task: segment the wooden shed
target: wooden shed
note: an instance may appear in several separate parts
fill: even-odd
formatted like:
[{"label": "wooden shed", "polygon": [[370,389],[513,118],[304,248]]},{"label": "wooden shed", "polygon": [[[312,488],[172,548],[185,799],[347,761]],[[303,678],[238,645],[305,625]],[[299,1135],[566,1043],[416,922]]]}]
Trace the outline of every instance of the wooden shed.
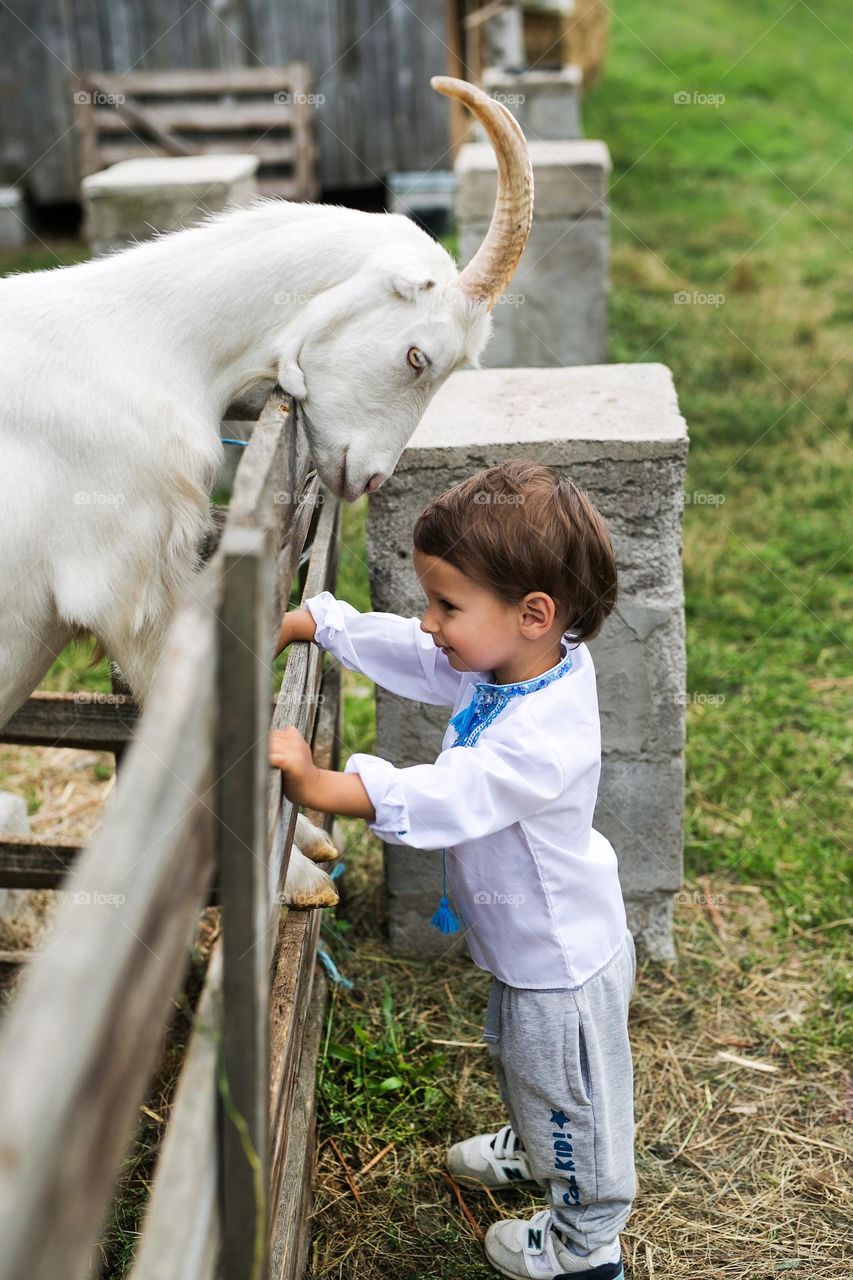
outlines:
[{"label": "wooden shed", "polygon": [[166,0],[28,0],[27,6],[0,6],[0,179],[22,183],[37,203],[73,201],[80,197],[72,73],[84,69],[118,73],[202,68],[278,67],[300,61],[310,65],[316,97],[314,135],[319,155],[321,188],[333,191],[382,185],[390,171],[450,167],[447,100],[432,92],[428,81],[433,74],[459,73],[449,53],[449,0],[229,0],[205,0],[179,7]]}]

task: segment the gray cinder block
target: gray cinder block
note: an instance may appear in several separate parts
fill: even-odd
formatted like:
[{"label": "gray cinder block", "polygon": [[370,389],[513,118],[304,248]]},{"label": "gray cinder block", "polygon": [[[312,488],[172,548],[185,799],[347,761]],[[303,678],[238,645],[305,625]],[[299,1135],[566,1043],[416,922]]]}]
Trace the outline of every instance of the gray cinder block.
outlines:
[{"label": "gray cinder block", "polygon": [[[486,92],[506,106],[516,118],[529,141],[561,141],[580,138],[582,134],[581,119],[582,68],[566,63],[560,70],[531,70],[512,72],[496,67],[488,67],[483,73],[482,86]],[[486,141],[482,126],[477,124],[473,130],[476,141]]]},{"label": "gray cinder block", "polygon": [[123,161],[82,179],[85,230],[94,256],[98,256],[154,236],[156,232],[169,232],[197,222],[208,212],[219,212],[228,207],[245,205],[257,192],[258,157],[253,155],[206,154],[184,157],[146,158]]},{"label": "gray cinder block", "polygon": [[[671,956],[671,898],[682,882],[682,848],[685,657],[681,554],[682,495],[688,439],[669,369],[661,365],[645,364],[546,369],[526,368],[466,371],[453,374],[431,403],[393,475],[369,501],[368,554],[373,608],[420,617],[424,601],[411,561],[411,531],[427,500],[481,468],[511,458],[538,460],[563,470],[590,495],[610,525],[620,572],[619,606],[590,647],[597,670],[602,724],[603,762],[596,823],[616,849],[632,927],[646,952],[663,959]],[[428,924],[440,891],[440,853],[385,846],[392,945],[400,951],[445,952],[450,942]],[[402,767],[437,756],[450,709],[411,703],[377,688],[377,752]]]},{"label": "gray cinder block", "polygon": [[[569,141],[531,141],[528,145],[534,172],[535,202],[531,233],[510,287],[494,306],[495,332],[483,356],[484,367],[533,367],[598,364],[606,359],[609,262],[608,176],[612,165],[604,142],[589,140]],[[496,163],[493,149],[486,144],[472,143],[461,147],[454,166],[458,182],[456,204],[460,260],[469,262],[485,236],[494,205],[496,189]]]}]

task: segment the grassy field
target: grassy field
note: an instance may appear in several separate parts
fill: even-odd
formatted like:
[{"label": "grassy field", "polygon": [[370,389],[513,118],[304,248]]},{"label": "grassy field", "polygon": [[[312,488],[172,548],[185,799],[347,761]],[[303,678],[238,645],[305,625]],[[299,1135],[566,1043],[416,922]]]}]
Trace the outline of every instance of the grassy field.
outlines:
[{"label": "grassy field", "polygon": [[[842,0],[754,0],[748,7],[724,0],[674,7],[618,0],[605,79],[584,102],[585,132],[608,142],[613,156],[611,361],[663,361],[672,368],[692,441],[683,521],[688,633],[688,782],[686,864],[689,887],[714,892],[719,914],[713,919],[689,892],[677,913],[679,965],[642,967],[634,1008],[640,1198],[625,1239],[632,1280],[709,1276],[756,1280],[790,1270],[805,1280],[836,1280],[853,1258],[842,1163],[851,1103],[845,1100],[844,1054],[849,1051],[849,828],[845,831],[845,727],[851,682],[844,601],[853,317],[853,219],[850,212],[850,62],[853,16]],[[486,1279],[478,1238],[489,1221],[536,1203],[520,1191],[502,1201],[450,1187],[440,1171],[446,1143],[502,1120],[479,1039],[488,980],[465,964],[391,957],[384,942],[380,850],[361,824],[350,822],[342,905],[324,924],[327,942],[356,989],[334,993],[319,1078],[322,1154],[311,1275],[320,1277]],[[358,607],[370,607],[363,536],[364,503],[345,510],[339,591]],[[369,683],[346,672],[345,754],[374,745],[373,700]],[[85,671],[86,650],[77,648],[53,667],[49,687],[106,687],[106,667]],[[0,776],[20,778],[20,763],[0,754]],[[25,786],[37,830],[38,788]],[[34,254],[23,266],[49,265],[50,256]],[[113,1239],[113,1257],[131,1254]]]}]

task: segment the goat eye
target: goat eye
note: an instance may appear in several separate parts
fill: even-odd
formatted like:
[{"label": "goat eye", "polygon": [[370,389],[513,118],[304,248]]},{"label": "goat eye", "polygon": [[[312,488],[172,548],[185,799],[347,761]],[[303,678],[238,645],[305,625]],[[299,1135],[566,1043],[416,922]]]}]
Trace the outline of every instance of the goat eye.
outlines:
[{"label": "goat eye", "polygon": [[408,349],[407,358],[407,362],[414,370],[421,371],[426,368],[429,363],[428,359],[422,351],[416,347],[412,347]]}]

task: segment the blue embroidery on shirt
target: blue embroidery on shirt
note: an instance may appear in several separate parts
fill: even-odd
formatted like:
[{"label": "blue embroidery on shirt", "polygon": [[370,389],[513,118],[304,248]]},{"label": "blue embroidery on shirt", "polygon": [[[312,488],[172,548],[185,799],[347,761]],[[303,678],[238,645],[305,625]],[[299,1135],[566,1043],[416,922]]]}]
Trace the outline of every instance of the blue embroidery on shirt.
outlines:
[{"label": "blue embroidery on shirt", "polygon": [[456,730],[457,739],[451,746],[473,746],[484,729],[495,720],[513,697],[534,692],[569,672],[572,667],[571,655],[567,648],[566,654],[557,665],[546,672],[529,680],[503,684],[482,681],[475,683],[473,696],[470,702],[450,719],[449,724]]}]

